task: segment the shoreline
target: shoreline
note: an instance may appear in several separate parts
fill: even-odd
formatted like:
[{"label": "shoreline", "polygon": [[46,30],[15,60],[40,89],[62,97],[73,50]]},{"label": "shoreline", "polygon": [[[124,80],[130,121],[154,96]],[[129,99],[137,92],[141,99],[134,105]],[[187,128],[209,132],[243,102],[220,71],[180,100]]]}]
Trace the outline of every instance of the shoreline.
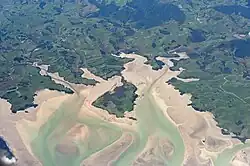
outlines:
[{"label": "shoreline", "polygon": [[[183,164],[191,164],[190,161],[201,164],[211,162],[212,158],[219,155],[223,150],[232,148],[234,145],[241,144],[235,139],[221,134],[221,128],[218,127],[213,115],[209,112],[202,112],[196,111],[193,107],[188,105],[191,103],[191,94],[181,94],[181,92],[172,85],[167,84],[167,81],[175,77],[176,79],[183,70],[177,71],[169,70],[173,64],[170,59],[178,60],[189,57],[184,53],[176,53],[180,57],[168,58],[158,57],[156,58],[166,64],[159,70],[152,70],[152,66],[144,64],[147,60],[146,58],[135,54],[122,54],[118,57],[126,57],[133,58],[134,60],[123,65],[125,69],[121,73],[122,76],[115,76],[107,80],[104,80],[92,74],[86,69],[82,69],[87,78],[98,79],[98,83],[94,86],[77,85],[71,84],[67,82],[57,74],[48,74],[45,70],[41,69],[41,74],[49,75],[56,83],[73,86],[78,94],[84,101],[78,115],[80,117],[86,115],[100,119],[117,126],[122,129],[136,131],[137,121],[129,118],[137,115],[135,111],[138,106],[139,102],[143,98],[147,88],[150,85],[154,82],[154,84],[151,91],[153,98],[162,111],[165,116],[178,130],[184,143],[185,149]],[[69,96],[74,94],[66,94],[61,92],[48,90],[42,90],[37,92],[34,103],[38,103],[38,108],[34,108],[29,115],[23,113],[21,117],[16,119],[16,128],[23,142],[31,155],[35,157],[30,147],[31,139],[25,126],[30,126],[34,129],[39,131],[40,127],[46,122],[51,114],[56,111],[63,101],[67,100]],[[118,118],[107,111],[93,106],[92,103],[100,96],[106,92],[111,91],[116,87],[122,86],[121,81],[122,77],[128,82],[134,84],[137,88],[135,93],[139,96],[135,99],[134,104],[133,111],[124,113],[124,118]],[[210,145],[210,141],[214,141],[218,143],[218,147]],[[205,141],[202,145],[200,141],[205,138],[209,141]],[[183,81],[198,81],[196,80],[188,79]],[[54,98],[50,96],[55,94]],[[109,147],[107,145],[103,150]],[[94,155],[102,151],[92,154]],[[186,117],[190,120],[188,122]],[[110,146],[114,144],[113,142]]]},{"label": "shoreline", "polygon": [[[238,140],[233,139],[233,138],[222,135],[222,134],[219,127],[216,125],[212,126],[216,129],[217,135],[218,137],[213,139],[217,139],[217,138],[231,142],[231,146],[226,146],[223,148],[218,152],[212,152],[217,155],[216,156],[221,152],[226,149],[228,149],[232,148],[232,145],[240,144],[241,143],[236,141]],[[171,85],[170,86],[174,92],[175,90],[181,97],[186,98],[184,103],[187,103],[186,107],[189,107],[188,104],[192,103],[191,100],[191,94],[187,94],[181,95],[181,92]],[[172,123],[176,125],[182,135],[184,135],[183,131],[181,131],[180,126],[184,124],[178,124],[171,118],[170,117],[168,111],[166,111],[166,114],[165,114],[169,120],[171,120]],[[191,107],[193,112],[191,113],[195,114],[199,114],[197,115],[207,119],[207,117],[202,115],[202,113],[197,111],[192,107]],[[171,62],[171,58],[170,58],[165,61],[163,61],[164,63],[169,65],[168,68],[170,68],[173,64],[174,63],[168,63]],[[183,70],[182,68],[179,72],[177,71],[172,71],[169,69],[171,71],[169,72],[178,73],[174,76],[172,76],[172,78],[175,77],[179,77],[178,76]],[[160,101],[158,98],[158,105],[162,105],[162,108],[168,108],[168,104],[167,106],[164,102],[159,103]],[[180,60],[182,58],[188,58],[186,54],[187,53],[181,53],[179,56]],[[187,152],[185,151],[186,153],[185,158],[183,162],[184,164],[188,159]],[[217,124],[217,123],[212,115],[210,121],[213,121],[213,123]],[[185,81],[197,81],[197,79],[193,80],[188,79],[188,80]],[[210,160],[210,161],[208,160],[207,162],[211,162],[211,158],[212,157],[208,157]],[[203,114],[212,114],[208,112],[204,113]],[[186,149],[189,149],[186,144]],[[161,59],[161,57],[159,57],[157,58]],[[210,131],[210,135],[212,135],[211,133]],[[176,58],[177,57],[173,58],[176,59]],[[130,56],[129,58],[131,58]],[[164,59],[166,59],[165,57]],[[228,144],[227,142],[226,144]]]}]

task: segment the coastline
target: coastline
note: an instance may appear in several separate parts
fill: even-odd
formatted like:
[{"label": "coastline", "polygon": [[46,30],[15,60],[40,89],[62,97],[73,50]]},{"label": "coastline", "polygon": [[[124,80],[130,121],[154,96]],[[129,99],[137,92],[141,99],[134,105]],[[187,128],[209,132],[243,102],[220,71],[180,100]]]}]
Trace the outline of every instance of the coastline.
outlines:
[{"label": "coastline", "polygon": [[[168,58],[159,57],[156,59],[160,60],[166,64],[162,69],[156,71],[149,65],[144,64],[147,59],[139,55],[131,54],[120,54],[121,58],[126,57],[133,58],[134,60],[125,64],[124,69],[121,74],[124,79],[137,87],[136,93],[138,96],[134,103],[134,110],[138,109],[138,105],[142,99],[143,100],[147,87],[153,85],[150,92],[153,98],[167,119],[177,128],[181,135],[185,146],[185,151],[184,158],[182,165],[200,164],[201,165],[211,164],[213,159],[226,149],[232,148],[234,145],[241,144],[238,140],[221,134],[221,130],[218,126],[211,113],[207,112],[197,112],[193,107],[189,106],[191,102],[191,94],[183,94],[173,86],[166,83],[170,79],[178,76],[183,70],[175,71],[171,71],[170,68],[173,64],[170,59],[177,59],[188,58],[186,53],[176,53],[180,57]],[[77,116],[82,117],[87,116],[99,119],[115,125],[124,130],[136,131],[137,121],[131,119],[128,117],[133,117],[137,119],[138,114],[134,111],[126,112],[124,118],[118,118],[114,115],[110,115],[108,111],[97,108],[95,108],[92,104],[98,97],[108,91],[112,91],[115,87],[122,86],[121,80],[121,76],[115,76],[107,80],[104,80],[92,74],[86,69],[82,69],[88,79],[97,79],[98,83],[94,86],[74,85],[67,82],[57,74],[52,74],[46,73],[46,69],[41,70],[42,74],[50,75],[57,83],[63,84],[66,86],[73,86],[80,97],[84,101]],[[49,117],[56,111],[63,101],[65,101],[73,94],[67,94],[60,92],[48,90],[44,90],[37,92],[34,103],[38,104],[38,108],[28,109],[29,114],[20,113],[21,117],[15,119],[16,128],[22,140],[30,154],[35,158],[30,145],[32,141],[36,136],[34,133],[38,132],[43,124],[45,124]],[[92,154],[95,155],[98,153],[102,154],[109,147],[116,146],[116,142],[120,142],[120,138],[99,152]],[[25,126],[31,127],[32,135],[31,137],[29,129]],[[190,79],[182,81],[198,81]],[[146,140],[148,148],[151,146]],[[215,143],[216,146],[212,145],[211,141]],[[83,140],[87,139],[87,135]]]}]

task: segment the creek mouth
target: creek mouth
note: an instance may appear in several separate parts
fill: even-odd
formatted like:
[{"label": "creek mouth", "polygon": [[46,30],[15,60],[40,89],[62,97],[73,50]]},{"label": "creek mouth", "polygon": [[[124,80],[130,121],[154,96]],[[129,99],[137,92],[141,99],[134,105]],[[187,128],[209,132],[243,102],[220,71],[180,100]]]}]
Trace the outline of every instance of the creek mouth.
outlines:
[{"label": "creek mouth", "polygon": [[[151,83],[147,83],[143,95],[136,104],[135,112],[136,116],[136,123],[133,129],[129,129],[101,119],[90,114],[85,114],[83,111],[90,112],[95,110],[89,110],[84,103],[88,96],[82,96],[80,91],[72,95],[63,102],[59,107],[39,129],[38,135],[33,140],[31,143],[33,152],[40,160],[44,166],[57,166],[60,158],[67,158],[68,162],[59,163],[63,166],[72,162],[71,165],[76,166],[81,165],[81,162],[86,160],[97,153],[100,153],[118,142],[122,139],[122,135],[126,133],[130,134],[133,138],[124,150],[118,155],[114,161],[110,161],[112,165],[123,166],[138,164],[142,164],[140,159],[144,159],[147,155],[147,160],[143,161],[143,163],[150,164],[159,164],[177,166],[183,163],[185,147],[177,127],[168,120],[161,109],[157,105],[151,93],[155,83],[167,72],[167,70],[160,75],[154,78]],[[88,131],[83,139],[75,139],[75,136],[69,135],[69,130],[74,127],[76,123],[87,127]],[[80,116],[81,112],[83,112],[84,116]],[[77,133],[76,135],[81,135],[81,133]],[[29,135],[33,135],[31,131]]]},{"label": "creek mouth", "polygon": [[[184,155],[184,146],[180,135],[177,128],[167,120],[161,110],[155,105],[154,100],[148,93],[145,93],[144,98],[140,101],[136,110],[137,114],[137,122],[138,122],[136,131],[130,131],[118,127],[114,125],[92,117],[77,117],[72,114],[76,114],[77,111],[72,111],[72,106],[77,105],[76,98],[65,102],[44,125],[40,128],[38,136],[33,140],[32,145],[34,153],[42,162],[44,166],[56,166],[58,161],[62,159],[67,159],[69,162],[59,163],[66,166],[71,161],[74,166],[80,165],[81,161],[86,159],[95,153],[114,143],[116,141],[121,137],[122,133],[127,132],[133,135],[133,141],[123,153],[119,156],[117,160],[113,162],[113,165],[121,166],[132,165],[137,156],[142,152],[148,142],[150,136],[154,136],[158,139],[164,139],[169,141],[173,146],[171,147],[173,152],[172,156],[163,156],[160,160],[165,164],[176,166],[177,165],[181,165]],[[73,122],[83,124],[89,127],[90,133],[89,138],[75,143],[58,144],[58,140],[64,139],[68,129],[73,126]],[[69,107],[71,107],[71,112],[70,116],[67,112]],[[162,145],[158,144],[157,146],[161,147]],[[62,128],[59,126],[65,126]]]},{"label": "creek mouth", "polygon": [[[172,118],[168,117],[160,102],[156,99],[154,94],[156,90],[160,91],[166,89],[159,89],[165,86],[171,86],[166,83],[168,79],[178,75],[179,74],[164,68],[159,71],[153,71],[150,67],[145,65],[143,60],[137,57],[132,65],[136,69],[127,71],[127,73],[122,73],[127,81],[132,83],[138,86],[139,96],[136,102],[134,110],[136,121],[127,118],[117,118],[113,115],[109,115],[106,111],[96,108],[91,105],[96,98],[106,92],[114,88],[114,85],[118,86],[119,82],[114,83],[114,79],[106,81],[101,80],[97,86],[80,88],[74,88],[79,90],[76,94],[70,95],[62,102],[58,106],[43,124],[36,129],[32,129],[38,125],[36,121],[30,123],[23,123],[25,131],[30,138],[30,146],[34,154],[41,162],[45,166],[66,166],[70,165],[74,166],[85,165],[93,165],[98,166],[105,161],[106,165],[118,166],[163,165],[175,166],[188,165],[184,163],[187,150],[187,140],[180,131],[179,127]],[[219,153],[217,158],[213,158],[213,162],[215,166],[227,166],[237,151],[250,145],[248,143],[244,145],[240,144],[236,145],[232,148],[228,148]],[[183,101],[186,109],[187,104],[178,92],[177,98],[182,98],[180,101]],[[195,144],[191,144],[192,148],[198,148]],[[197,137],[199,140],[199,131],[197,127]],[[173,107],[179,103],[173,102]],[[195,152],[193,158],[197,158]],[[104,90],[101,88],[107,86]],[[84,92],[89,88],[91,90]],[[42,112],[47,110],[38,110]],[[175,116],[179,114],[171,114]],[[179,112],[181,110],[174,110]]]}]

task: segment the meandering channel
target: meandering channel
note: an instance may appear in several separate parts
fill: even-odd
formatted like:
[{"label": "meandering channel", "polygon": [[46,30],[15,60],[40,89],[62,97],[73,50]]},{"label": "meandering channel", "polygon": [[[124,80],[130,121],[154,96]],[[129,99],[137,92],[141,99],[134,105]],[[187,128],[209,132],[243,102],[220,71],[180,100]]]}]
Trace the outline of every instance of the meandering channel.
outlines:
[{"label": "meandering channel", "polygon": [[[36,130],[28,123],[22,123],[23,127],[31,139],[30,145],[34,154],[41,162],[45,166],[64,166],[73,165],[71,166],[87,165],[86,163],[101,163],[101,159],[110,154],[105,153],[109,151],[111,156],[115,156],[115,160],[106,161],[109,165],[120,166],[139,165],[143,164],[149,166],[153,163],[158,165],[179,166],[183,165],[185,154],[185,147],[183,139],[177,126],[164,114],[164,110],[159,106],[153,95],[154,91],[159,85],[159,81],[166,82],[164,75],[167,73],[168,69],[164,67],[155,77],[154,72],[150,73],[152,69],[150,67],[150,72],[146,71],[143,76],[134,74],[133,77],[137,79],[141,78],[142,83],[146,85],[141,89],[139,100],[136,101],[135,113],[137,121],[131,128],[120,125],[115,121],[110,120],[112,117],[100,115],[85,103],[86,98],[91,94],[81,92],[93,87],[85,87],[80,91],[66,98],[41,126]],[[243,148],[250,146],[250,142],[244,145],[242,144],[237,145],[230,149],[226,149],[213,160],[215,166],[227,166],[236,152]],[[118,86],[118,83],[110,83],[107,81],[102,84],[110,84],[108,90],[114,86]],[[139,61],[135,66],[135,71],[139,70],[138,65],[144,65],[143,61]],[[136,84],[127,77],[124,74],[124,78]],[[148,66],[143,68],[149,70]],[[120,149],[116,148],[121,144]],[[35,125],[36,121],[31,123]],[[92,160],[86,161],[92,157]],[[133,74],[133,70],[129,71]]]}]

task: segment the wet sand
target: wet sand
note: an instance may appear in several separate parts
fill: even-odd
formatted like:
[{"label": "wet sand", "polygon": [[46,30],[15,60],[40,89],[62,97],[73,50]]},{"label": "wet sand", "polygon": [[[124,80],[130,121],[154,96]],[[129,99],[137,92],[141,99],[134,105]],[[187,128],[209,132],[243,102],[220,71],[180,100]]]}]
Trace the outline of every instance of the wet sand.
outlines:
[{"label": "wet sand", "polygon": [[250,164],[250,148],[246,148],[242,150],[241,150],[238,152],[237,153],[234,157],[231,162],[231,166],[249,166]]},{"label": "wet sand", "polygon": [[[227,166],[233,159],[232,163],[245,162],[238,159],[233,158],[235,153],[248,145],[243,146],[238,140],[222,135],[213,118],[210,113],[201,113],[196,111],[191,107],[187,105],[191,103],[189,94],[182,95],[171,85],[165,83],[170,79],[179,75],[182,70],[178,71],[172,71],[168,68],[174,64],[169,59],[158,57],[158,60],[163,61],[166,65],[160,70],[154,71],[150,65],[145,65],[146,59],[141,56],[133,54],[121,54],[120,57],[126,57],[133,58],[134,61],[125,64],[122,74],[125,80],[134,84],[137,88],[136,92],[139,97],[135,101],[135,106],[133,111],[129,113],[123,118],[118,118],[114,115],[110,115],[106,110],[95,108],[92,104],[97,98],[108,91],[112,91],[115,87],[122,86],[121,80],[121,76],[114,76],[108,80],[104,80],[92,74],[86,69],[82,69],[84,73],[83,77],[96,80],[100,83],[94,86],[76,85],[67,82],[57,74],[47,73],[46,65],[42,67],[41,74],[51,76],[55,82],[62,84],[70,88],[74,88],[75,93],[71,95],[53,91],[46,90],[38,92],[34,102],[40,106],[34,110],[30,109],[29,114],[22,113],[17,116],[12,117],[5,112],[4,115],[9,122],[4,122],[4,127],[8,124],[17,132],[20,137],[15,140],[11,141],[13,146],[23,148],[22,155],[20,148],[16,155],[24,160],[30,159],[31,165],[35,165],[54,166],[59,165],[66,166],[70,165],[74,166],[83,165],[113,165],[117,166],[138,165],[157,165],[169,165],[176,166],[180,165],[195,166],[206,165]],[[184,58],[188,58],[185,53],[178,53],[179,58],[172,58],[178,60]],[[128,116],[136,117],[137,121],[129,119]],[[8,137],[8,133],[1,130],[0,131]],[[198,81],[194,79],[183,80],[184,81]],[[10,105],[6,106],[6,101],[4,109],[9,109]]]}]

